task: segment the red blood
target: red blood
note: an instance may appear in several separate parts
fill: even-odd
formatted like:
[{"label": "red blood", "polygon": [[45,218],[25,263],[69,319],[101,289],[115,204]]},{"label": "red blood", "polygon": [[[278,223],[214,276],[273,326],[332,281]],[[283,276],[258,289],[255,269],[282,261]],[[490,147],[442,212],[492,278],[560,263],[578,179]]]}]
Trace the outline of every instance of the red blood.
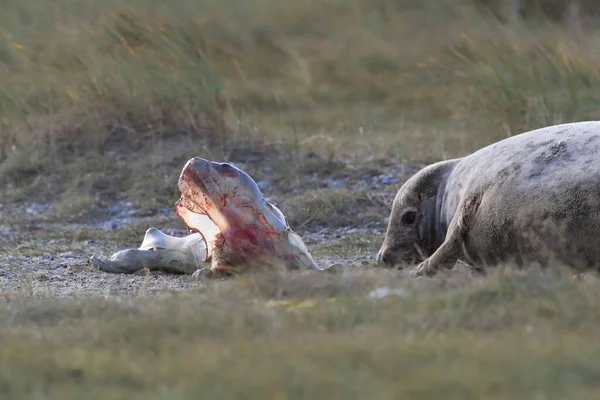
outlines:
[{"label": "red blood", "polygon": [[[251,210],[254,220],[250,223],[243,223],[235,212],[224,215],[228,226],[220,227],[223,238],[239,259],[244,259],[261,254],[269,254],[289,258],[295,257],[281,241],[279,232],[274,231],[264,215],[256,209]],[[215,199],[216,205],[206,194],[206,188],[201,179],[197,178],[196,173],[190,170],[185,170],[180,179],[185,183],[186,196],[194,204],[204,212],[210,215],[213,207],[218,206],[220,210],[226,208],[228,201],[235,202],[238,197],[237,186],[232,193],[233,198],[229,199],[227,194],[220,195]],[[218,172],[223,175],[237,178],[237,172],[225,169]],[[175,205],[183,207],[183,196]],[[219,180],[211,177],[215,183],[219,185]],[[181,215],[178,210],[177,215]]]},{"label": "red blood", "polygon": [[224,194],[220,196],[220,203],[223,208],[225,208],[227,205],[228,194]]}]

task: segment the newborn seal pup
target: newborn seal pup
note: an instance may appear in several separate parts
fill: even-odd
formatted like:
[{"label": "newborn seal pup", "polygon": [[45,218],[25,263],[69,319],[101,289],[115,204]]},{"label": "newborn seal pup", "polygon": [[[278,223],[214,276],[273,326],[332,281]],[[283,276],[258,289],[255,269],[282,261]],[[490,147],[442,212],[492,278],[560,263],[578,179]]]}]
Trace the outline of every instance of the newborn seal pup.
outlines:
[{"label": "newborn seal pup", "polygon": [[284,215],[276,206],[265,200],[256,182],[245,172],[228,163],[218,163],[196,157],[188,160],[181,173],[177,184],[182,194],[175,206],[178,214],[184,221],[192,233],[182,238],[167,235],[154,228],[149,229],[140,248],[121,250],[108,259],[92,256],[91,263],[100,270],[113,273],[133,273],[145,268],[149,270],[161,270],[178,273],[192,273],[193,277],[218,277],[244,271],[247,267],[260,268],[316,269],[336,272],[335,268],[323,268],[316,263],[300,236],[291,229]]},{"label": "newborn seal pup", "polygon": [[520,267],[535,264],[543,267],[556,262],[582,271],[600,267],[600,120],[556,125],[534,130],[502,140],[481,149],[466,157],[436,163],[426,167],[407,180],[398,191],[394,200],[384,241],[377,255],[378,262],[388,265],[421,263],[413,270],[413,275],[434,275],[440,265],[451,269],[458,260],[480,267],[509,263]]},{"label": "newborn seal pup", "polygon": [[[204,238],[207,248],[207,260],[210,264],[210,268],[201,268],[194,274],[208,277],[225,275],[252,267],[257,268],[267,266],[274,267],[279,266],[290,269],[309,269],[324,270],[315,261],[298,234],[291,229],[284,215],[276,206],[265,200],[255,181],[243,171],[230,164],[209,161],[199,157],[194,157],[187,162],[182,171],[178,183],[181,197],[176,204],[177,213],[184,220],[189,230],[199,232]],[[203,224],[196,223],[200,217],[208,218],[216,228],[207,232]]]}]

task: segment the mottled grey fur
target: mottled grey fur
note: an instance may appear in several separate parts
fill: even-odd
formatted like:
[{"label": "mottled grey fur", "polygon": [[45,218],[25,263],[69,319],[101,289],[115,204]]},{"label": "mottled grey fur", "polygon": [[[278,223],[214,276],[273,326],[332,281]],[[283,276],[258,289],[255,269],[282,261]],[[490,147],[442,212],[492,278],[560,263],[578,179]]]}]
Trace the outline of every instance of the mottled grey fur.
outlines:
[{"label": "mottled grey fur", "polygon": [[[519,266],[534,264],[544,266],[556,262],[582,270],[600,266],[600,120],[557,125],[531,131],[499,141],[463,158],[440,162],[424,168],[408,180],[400,189],[395,197],[385,238],[377,257],[377,261],[390,265],[422,261],[416,270],[416,275],[433,274],[441,264],[451,269],[458,259],[474,266],[488,266],[511,262]],[[404,223],[402,215],[408,211],[416,212],[415,222]]]}]

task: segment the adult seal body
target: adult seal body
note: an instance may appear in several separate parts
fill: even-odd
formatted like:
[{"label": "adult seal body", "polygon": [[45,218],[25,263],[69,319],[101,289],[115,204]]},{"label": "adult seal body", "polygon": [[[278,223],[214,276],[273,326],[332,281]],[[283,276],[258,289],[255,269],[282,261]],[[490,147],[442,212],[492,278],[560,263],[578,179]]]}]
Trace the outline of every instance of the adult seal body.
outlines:
[{"label": "adult seal body", "polygon": [[534,130],[499,141],[465,157],[441,162],[427,166],[409,179],[399,190],[394,200],[385,238],[377,256],[378,262],[390,265],[420,263],[414,271],[415,275],[433,275],[441,265],[451,269],[458,259],[478,268],[507,262],[520,266],[535,264],[542,266],[557,263],[584,270],[600,266],[600,120],[556,125]]}]

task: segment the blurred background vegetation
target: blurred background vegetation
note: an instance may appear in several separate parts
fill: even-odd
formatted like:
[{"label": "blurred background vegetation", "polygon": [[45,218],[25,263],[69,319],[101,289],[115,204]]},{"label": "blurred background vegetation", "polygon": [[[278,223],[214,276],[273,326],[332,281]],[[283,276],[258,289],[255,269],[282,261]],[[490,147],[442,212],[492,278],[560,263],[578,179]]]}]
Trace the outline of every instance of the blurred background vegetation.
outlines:
[{"label": "blurred background vegetation", "polygon": [[[260,399],[332,398],[489,399],[599,399],[600,360],[600,289],[597,279],[548,272],[492,270],[487,277],[473,279],[459,270],[430,279],[402,279],[393,271],[355,265],[378,250],[382,235],[350,232],[390,215],[383,196],[424,163],[465,155],[493,141],[548,124],[600,118],[600,6],[596,0],[52,0],[0,0],[0,317],[0,397],[48,399],[229,398]],[[189,291],[181,280],[153,275],[110,278],[86,265],[83,258],[137,246],[148,226],[169,226],[155,214],[178,199],[176,180],[186,160],[193,156],[234,161],[268,184],[266,194],[284,197],[283,210],[295,230],[309,228],[317,236],[304,237],[315,257],[349,265],[343,275],[287,274],[248,275],[223,285],[201,285]],[[112,208],[116,200],[132,201],[134,209],[148,212],[153,218],[116,229],[103,229],[91,219]],[[39,224],[38,214],[12,212],[10,206],[28,202],[52,203],[57,224]],[[361,178],[388,177],[391,170],[397,180],[374,191]],[[342,181],[341,186],[323,188],[324,178]],[[324,225],[334,228],[329,236],[312,229]]]},{"label": "blurred background vegetation", "polygon": [[295,160],[289,173],[299,172],[308,152],[328,160],[348,156],[356,162],[381,158],[427,162],[462,155],[509,135],[553,123],[599,118],[600,4],[591,0],[306,0],[298,3],[275,0],[109,0],[98,2],[87,0],[3,0],[0,23],[0,166],[1,201],[17,201],[38,196],[66,199],[74,211],[104,198],[147,199],[149,208],[163,207],[174,196],[176,175],[187,158],[196,155],[244,162],[252,154],[255,158]]}]

